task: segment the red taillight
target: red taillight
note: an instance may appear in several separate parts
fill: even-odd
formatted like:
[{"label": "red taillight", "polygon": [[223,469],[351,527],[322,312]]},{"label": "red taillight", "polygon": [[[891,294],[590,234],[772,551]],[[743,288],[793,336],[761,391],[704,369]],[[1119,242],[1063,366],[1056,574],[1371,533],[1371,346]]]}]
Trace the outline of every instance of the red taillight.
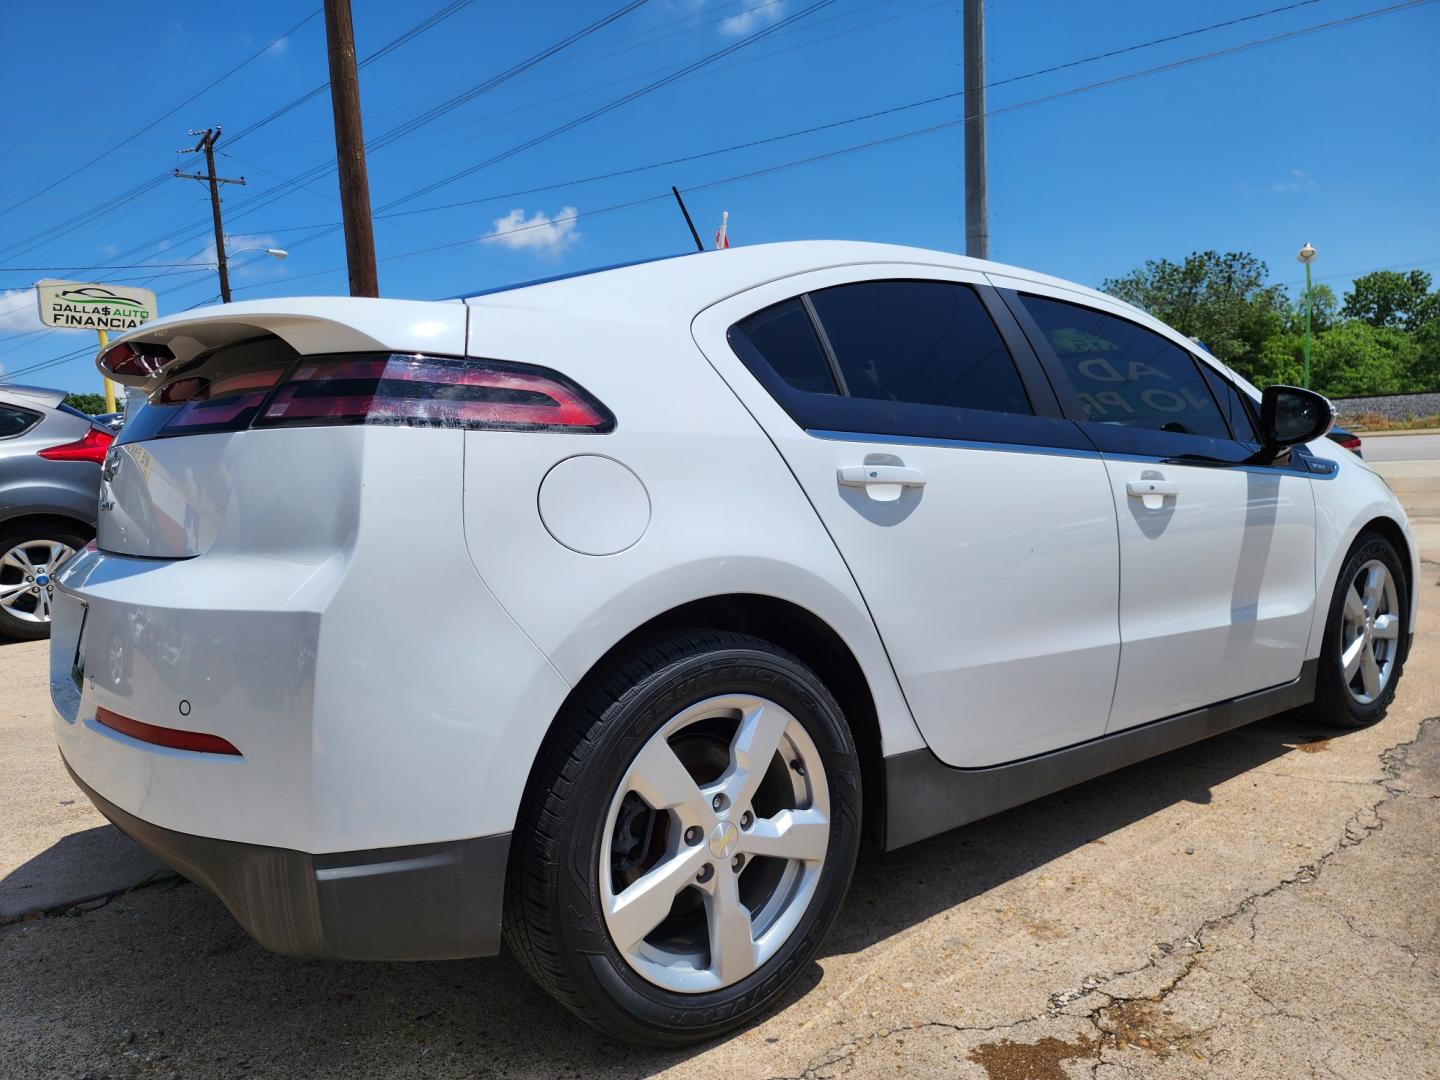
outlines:
[{"label": "red taillight", "polygon": [[159,726],[132,719],[104,708],[97,708],[96,722],[106,727],[137,740],[159,746],[187,751],[242,756],[240,751],[228,741],[215,735]]},{"label": "red taillight", "polygon": [[165,363],[174,358],[170,349],[163,345],[143,343],[121,343],[106,350],[98,360],[101,369],[115,376],[137,376],[149,378],[158,374]]},{"label": "red taillight", "polygon": [[608,432],[615,428],[614,416],[584,390],[553,370],[496,361],[460,360],[399,354],[351,357],[320,357],[303,359],[269,399],[253,426],[365,423],[533,431]]},{"label": "red taillight", "polygon": [[1351,435],[1338,441],[1339,445],[1351,451],[1357,451],[1361,448],[1362,440],[1357,436]]},{"label": "red taillight", "polygon": [[103,462],[107,451],[114,439],[114,435],[91,427],[80,440],[39,450],[38,455],[47,459],[61,461],[81,461],[99,464]]}]

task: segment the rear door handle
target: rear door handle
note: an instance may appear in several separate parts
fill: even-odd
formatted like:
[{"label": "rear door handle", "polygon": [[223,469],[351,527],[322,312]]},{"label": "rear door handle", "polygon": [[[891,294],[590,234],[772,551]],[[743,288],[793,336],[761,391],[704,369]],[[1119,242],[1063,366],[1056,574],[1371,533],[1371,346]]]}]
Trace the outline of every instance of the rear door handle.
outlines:
[{"label": "rear door handle", "polygon": [[900,465],[873,464],[840,467],[837,471],[838,482],[843,486],[864,488],[869,496],[876,501],[894,501],[899,499],[905,487],[916,488],[925,486],[925,476],[920,470]]},{"label": "rear door handle", "polygon": [[1179,485],[1175,482],[1157,478],[1127,481],[1127,494],[1132,498],[1139,498],[1147,510],[1163,510],[1165,497],[1178,497]]}]

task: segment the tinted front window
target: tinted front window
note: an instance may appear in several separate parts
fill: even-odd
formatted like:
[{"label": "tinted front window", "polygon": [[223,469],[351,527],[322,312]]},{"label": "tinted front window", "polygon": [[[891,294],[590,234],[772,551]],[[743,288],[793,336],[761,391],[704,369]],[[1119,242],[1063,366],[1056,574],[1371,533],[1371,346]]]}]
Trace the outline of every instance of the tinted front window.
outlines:
[{"label": "tinted front window", "polygon": [[832,287],[810,295],[844,379],[846,392],[853,397],[969,409],[1028,414],[1033,411],[1010,354],[978,295],[969,287],[948,283],[915,281],[877,281]]},{"label": "tinted front window", "polygon": [[1195,361],[1187,351],[1165,338],[1124,319],[1075,304],[1022,294],[1021,300],[1046,337],[1077,392],[1087,420],[1104,423],[1229,440],[1229,429]]},{"label": "tinted front window", "polygon": [[745,339],[788,385],[798,390],[833,395],[837,391],[828,361],[816,336],[808,313],[800,300],[792,299],[763,310],[738,324],[734,331]]},{"label": "tinted front window", "polygon": [[1251,409],[1247,405],[1240,391],[1227,379],[1202,362],[1199,365],[1203,375],[1221,409],[1229,423],[1235,439],[1243,442],[1258,443],[1258,435]]},{"label": "tinted front window", "polygon": [[6,438],[16,436],[23,433],[36,423],[39,418],[36,414],[23,410],[0,404],[0,438]]}]

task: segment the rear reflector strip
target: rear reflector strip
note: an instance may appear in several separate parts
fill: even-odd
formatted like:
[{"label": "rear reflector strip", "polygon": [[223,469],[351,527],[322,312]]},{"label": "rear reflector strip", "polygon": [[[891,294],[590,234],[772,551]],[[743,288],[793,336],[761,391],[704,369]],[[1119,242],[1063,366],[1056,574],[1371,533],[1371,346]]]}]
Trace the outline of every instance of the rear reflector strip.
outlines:
[{"label": "rear reflector strip", "polygon": [[97,708],[96,721],[101,725],[139,741],[159,746],[186,751],[241,756],[241,752],[227,740],[215,735],[153,725],[126,717],[104,708]]}]

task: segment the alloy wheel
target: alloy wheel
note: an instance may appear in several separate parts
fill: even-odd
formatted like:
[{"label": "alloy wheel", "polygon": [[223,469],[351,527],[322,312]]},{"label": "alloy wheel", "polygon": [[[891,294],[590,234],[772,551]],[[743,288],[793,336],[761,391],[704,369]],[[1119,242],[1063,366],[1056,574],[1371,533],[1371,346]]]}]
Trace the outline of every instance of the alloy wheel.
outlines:
[{"label": "alloy wheel", "polygon": [[53,578],[60,565],[74,553],[74,549],[61,541],[41,538],[20,542],[0,556],[0,609],[22,622],[46,623],[50,621],[54,589]]},{"label": "alloy wheel", "polygon": [[1400,615],[1394,579],[1386,565],[1373,558],[1363,564],[1347,587],[1342,612],[1339,662],[1342,668],[1342,678],[1353,698],[1362,705],[1370,705],[1382,695],[1391,678],[1399,648]]},{"label": "alloy wheel", "polygon": [[650,737],[633,760],[611,800],[600,851],[599,876],[604,922],[617,949],[635,972],[656,985],[681,993],[701,993],[730,986],[754,972],[776,954],[796,929],[815,894],[829,844],[831,799],[816,744],[796,718],[777,703],[745,693],[708,698],[681,711]]}]

